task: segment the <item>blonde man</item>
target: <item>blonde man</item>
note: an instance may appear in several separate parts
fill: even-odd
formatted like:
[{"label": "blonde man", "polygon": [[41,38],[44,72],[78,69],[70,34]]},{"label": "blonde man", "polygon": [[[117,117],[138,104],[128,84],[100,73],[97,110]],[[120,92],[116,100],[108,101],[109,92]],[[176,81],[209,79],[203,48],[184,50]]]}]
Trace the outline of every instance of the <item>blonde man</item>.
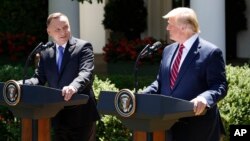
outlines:
[{"label": "blonde man", "polygon": [[[192,9],[184,7],[180,7],[172,10],[162,17],[168,22],[166,29],[169,33],[169,38],[175,42],[165,47],[163,53],[159,72],[156,80],[142,92],[144,93],[161,94],[187,100],[192,102],[194,106],[193,111],[196,116],[192,117],[182,118],[172,126],[167,135],[169,141],[219,141],[220,137],[224,130],[217,106],[217,103],[226,96],[228,87],[227,84],[225,68],[225,63],[223,59],[222,51],[215,45],[201,38],[199,34],[200,30],[196,14]],[[168,107],[172,109],[176,107]]]}]

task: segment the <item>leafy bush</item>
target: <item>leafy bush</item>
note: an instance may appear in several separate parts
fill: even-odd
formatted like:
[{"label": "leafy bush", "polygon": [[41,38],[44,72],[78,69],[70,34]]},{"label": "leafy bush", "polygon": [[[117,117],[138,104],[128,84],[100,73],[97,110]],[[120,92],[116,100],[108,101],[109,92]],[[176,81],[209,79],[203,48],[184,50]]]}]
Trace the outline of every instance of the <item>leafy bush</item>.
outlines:
[{"label": "leafy bush", "polygon": [[[108,115],[102,115],[102,119],[97,122],[97,136],[99,140],[100,141],[112,141],[116,140],[123,141],[127,141],[131,140],[132,136],[132,135],[131,131],[124,126],[121,122],[121,121],[116,118],[116,117]],[[95,78],[93,85],[94,91],[97,98],[98,98],[101,91],[117,91],[118,93],[118,89],[115,87],[114,83],[113,85],[109,79],[103,80],[99,79],[96,75]]]},{"label": "leafy bush", "polygon": [[48,0],[25,0],[27,1],[19,0],[11,0],[13,1],[5,0],[1,0],[0,9],[0,55],[2,60],[4,55],[5,59],[6,57],[5,63],[6,65],[6,61],[13,62],[26,57],[29,52],[33,49],[37,43],[38,45],[38,40],[41,41],[46,42],[48,39],[46,31],[46,21],[48,13]]},{"label": "leafy bush", "polygon": [[115,84],[112,84],[110,80],[106,78],[107,79],[103,80],[99,79],[96,75],[94,81],[93,86],[94,92],[97,99],[98,99],[100,92],[105,90],[106,91],[118,91],[118,90],[115,86]]},{"label": "leafy bush", "polygon": [[[19,65],[15,66],[8,65],[4,65],[0,67],[0,81],[3,82],[13,79],[15,80],[19,80],[23,79],[23,66]],[[29,67],[28,70],[27,74],[28,72],[28,76],[29,75],[33,74],[33,69]]]},{"label": "leafy bush", "polygon": [[31,52],[33,48],[35,43],[38,42],[35,40],[37,40],[35,36],[26,34],[27,33],[0,33],[0,55],[3,56],[7,57],[10,61],[16,61],[22,59],[26,56]]},{"label": "leafy bush", "polygon": [[[0,132],[1,136],[0,141],[6,141],[6,140],[10,141],[14,141],[20,139],[20,133],[21,129],[20,120],[19,118],[13,116],[13,114],[9,111],[7,107],[3,106],[0,106]],[[22,79],[23,73],[21,72],[23,72],[20,66],[21,65],[17,66],[3,65],[0,69],[0,81],[3,82],[13,79],[17,80]]]},{"label": "leafy bush", "polygon": [[144,4],[144,0],[109,0],[105,6],[104,8],[105,14],[104,12],[104,17],[103,24],[105,29],[109,29],[114,32],[119,32],[125,35],[123,36],[129,40],[133,39],[140,38],[140,33],[142,33],[147,27],[147,10]]},{"label": "leafy bush", "polygon": [[[227,135],[230,135],[229,134],[229,125],[250,125],[250,96],[249,98],[250,90],[250,69],[248,65],[245,65],[241,67],[238,66],[234,67],[230,65],[229,64],[226,68],[227,72],[227,79],[229,83],[229,88],[227,96],[221,101],[219,102],[218,106],[219,106],[223,121],[226,129]],[[229,140],[229,137],[227,136],[226,139]]]}]

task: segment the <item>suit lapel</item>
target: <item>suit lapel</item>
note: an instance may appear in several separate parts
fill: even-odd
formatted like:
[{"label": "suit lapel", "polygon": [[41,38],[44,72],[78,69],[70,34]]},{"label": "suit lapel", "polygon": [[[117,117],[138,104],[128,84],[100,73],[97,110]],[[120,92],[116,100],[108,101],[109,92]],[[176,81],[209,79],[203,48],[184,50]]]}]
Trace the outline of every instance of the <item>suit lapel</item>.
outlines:
[{"label": "suit lapel", "polygon": [[76,46],[76,40],[75,42],[74,38],[71,38],[67,44],[65,48],[63,57],[61,67],[60,77],[61,76],[66,66],[70,59],[72,53]]},{"label": "suit lapel", "polygon": [[195,57],[195,56],[199,54],[200,44],[199,38],[198,37],[192,46],[183,62],[179,71],[176,82],[175,81],[175,85],[173,89],[173,91],[178,84],[187,70],[190,66],[191,62],[193,62]]},{"label": "suit lapel", "polygon": [[50,71],[54,72],[58,72],[57,68],[56,57],[56,47],[54,44],[54,46],[50,48],[49,54],[50,58],[50,61],[48,61],[52,64],[49,66],[52,66],[52,70]]}]

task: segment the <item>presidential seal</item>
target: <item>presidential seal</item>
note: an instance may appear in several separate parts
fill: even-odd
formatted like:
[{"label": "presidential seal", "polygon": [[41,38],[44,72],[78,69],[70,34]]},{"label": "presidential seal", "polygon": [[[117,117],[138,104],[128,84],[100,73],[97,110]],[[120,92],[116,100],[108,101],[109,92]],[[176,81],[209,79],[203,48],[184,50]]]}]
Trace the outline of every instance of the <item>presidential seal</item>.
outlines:
[{"label": "presidential seal", "polygon": [[117,93],[115,97],[115,102],[114,100],[116,110],[120,116],[125,117],[129,117],[134,114],[136,106],[135,97],[135,96],[130,90],[126,89],[123,89],[121,90]]},{"label": "presidential seal", "polygon": [[21,95],[21,91],[20,86],[15,80],[10,80],[6,82],[5,82],[3,90],[3,97],[6,103],[11,106],[14,106],[18,104],[20,100]]}]

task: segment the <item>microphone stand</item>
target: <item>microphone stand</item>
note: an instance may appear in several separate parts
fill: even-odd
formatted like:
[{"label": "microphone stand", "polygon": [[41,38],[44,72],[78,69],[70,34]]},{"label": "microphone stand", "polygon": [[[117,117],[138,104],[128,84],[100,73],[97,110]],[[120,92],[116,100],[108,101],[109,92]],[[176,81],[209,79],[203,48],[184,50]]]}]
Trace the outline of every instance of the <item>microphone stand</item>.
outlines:
[{"label": "microphone stand", "polygon": [[31,52],[26,60],[23,73],[23,84],[25,84],[25,80],[27,76],[27,71],[30,60],[31,62],[31,57],[35,54],[41,51],[41,48],[40,48],[43,44],[43,42],[42,42],[38,44],[32,52]]},{"label": "microphone stand", "polygon": [[[138,64],[139,60],[145,56],[146,55],[150,54],[150,48],[149,50],[150,44],[148,44],[139,54],[137,58],[134,66],[134,70],[135,84],[134,83],[135,87],[134,85],[135,89],[135,94],[137,94],[138,90],[138,74],[137,76],[138,72],[137,74],[138,70]],[[153,134],[152,132],[148,132],[147,131],[146,136],[147,141],[153,141]]]},{"label": "microphone stand", "polygon": [[[38,44],[35,48],[29,55],[25,63],[25,65],[23,73],[23,84],[25,84],[25,80],[27,75],[27,71],[30,60],[31,62],[31,57],[35,54],[41,51],[42,50],[41,47],[43,44],[43,42],[42,42]],[[32,119],[32,141],[38,141],[38,120],[34,119]]]},{"label": "microphone stand", "polygon": [[[134,75],[135,81],[134,81],[135,95],[138,91],[138,74],[137,76],[138,68],[138,63],[140,59],[144,57],[145,53],[146,53],[150,52],[148,51],[150,46],[150,44],[146,45],[146,46],[139,54],[136,60],[134,67]],[[149,52],[146,52],[147,51]]]}]

